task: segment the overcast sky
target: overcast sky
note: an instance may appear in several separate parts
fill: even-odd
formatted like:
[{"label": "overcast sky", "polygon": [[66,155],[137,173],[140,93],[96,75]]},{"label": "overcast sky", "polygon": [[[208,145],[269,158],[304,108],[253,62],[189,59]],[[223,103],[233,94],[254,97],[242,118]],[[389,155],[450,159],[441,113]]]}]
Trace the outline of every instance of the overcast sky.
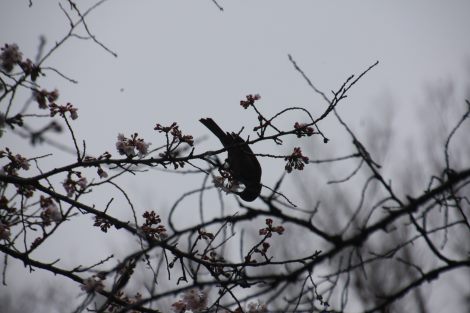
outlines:
[{"label": "overcast sky", "polygon": [[[404,133],[412,131],[409,126],[417,123],[415,106],[423,103],[426,86],[450,80],[455,81],[457,90],[463,95],[470,62],[470,1],[412,1],[218,1],[225,11],[220,12],[212,1],[143,1],[109,0],[85,19],[93,34],[105,45],[118,54],[116,58],[91,41],[73,40],[67,43],[50,58],[46,65],[56,68],[79,83],[73,84],[50,72],[41,84],[45,89],[60,89],[60,101],[72,103],[79,108],[79,119],[73,123],[79,138],[86,140],[89,153],[97,155],[107,150],[116,155],[114,144],[118,133],[130,134],[136,131],[156,147],[164,141],[152,130],[156,123],[168,124],[177,120],[182,130],[199,138],[209,133],[198,121],[201,117],[212,117],[227,129],[237,131],[244,125],[249,129],[256,124],[256,116],[240,107],[239,102],[247,93],[261,93],[260,109],[268,116],[288,106],[302,106],[314,113],[321,113],[326,105],[306,84],[287,59],[290,53],[318,88],[328,93],[338,88],[349,75],[359,73],[378,60],[380,64],[351,90],[348,99],[341,104],[340,111],[352,125],[359,126],[383,117],[381,111],[385,105],[393,105],[395,127]],[[48,49],[68,32],[68,23],[56,1],[34,1],[31,8],[26,0],[1,0],[0,5],[0,44],[17,43],[25,56],[34,59],[41,34],[46,37]],[[191,180],[167,177],[164,183],[152,172],[143,182],[123,181],[142,207],[167,208],[183,190],[198,187],[200,179]],[[262,160],[264,169],[263,183],[272,186],[281,173],[284,165]],[[14,147],[15,151],[28,151],[29,147],[14,136],[8,135],[1,139],[0,147]],[[323,125],[334,148],[337,125],[325,121]],[[254,147],[256,153],[280,152],[270,144],[262,144]],[[213,138],[203,142],[197,149],[219,149],[219,143]],[[52,167],[74,161],[71,156],[49,161]],[[83,11],[95,1],[77,1]],[[58,247],[68,249],[70,242]],[[389,97],[394,101],[383,103]],[[81,257],[77,251],[73,258]],[[284,150],[291,150],[289,143]],[[22,285],[13,281],[11,285]]]}]

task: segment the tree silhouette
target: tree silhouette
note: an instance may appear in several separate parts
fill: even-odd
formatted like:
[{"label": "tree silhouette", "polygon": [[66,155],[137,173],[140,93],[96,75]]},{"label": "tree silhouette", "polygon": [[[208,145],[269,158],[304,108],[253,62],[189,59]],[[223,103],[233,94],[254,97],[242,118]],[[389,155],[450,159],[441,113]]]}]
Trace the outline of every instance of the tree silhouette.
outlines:
[{"label": "tree silhouette", "polygon": [[[251,94],[240,100],[240,108],[250,112],[258,124],[243,123],[246,133],[233,131],[234,140],[213,151],[197,152],[199,134],[187,134],[178,123],[151,125],[159,142],[151,144],[137,133],[117,134],[116,151],[88,151],[86,141],[80,142],[74,120],[84,118],[72,101],[61,100],[59,90],[47,90],[41,87],[42,76],[51,71],[59,74],[67,81],[74,81],[48,65],[49,59],[69,40],[79,37],[76,31],[79,27],[98,45],[110,53],[115,54],[93,35],[84,18],[102,2],[82,12],[74,2],[68,1],[70,7],[60,7],[70,23],[69,31],[48,52],[41,41],[35,61],[25,58],[16,43],[5,43],[0,54],[1,68],[0,73],[1,137],[14,136],[32,146],[30,155],[19,154],[16,147],[1,147],[0,200],[0,250],[3,255],[3,284],[7,285],[7,275],[12,263],[24,264],[26,271],[42,270],[81,287],[81,304],[69,310],[101,312],[166,312],[169,305],[174,312],[385,312],[406,310],[402,298],[411,294],[415,311],[428,311],[423,285],[441,279],[450,272],[469,276],[469,190],[468,143],[460,139],[454,146],[455,138],[468,122],[470,103],[466,101],[467,109],[451,119],[452,124],[437,128],[429,125],[426,131],[433,133],[433,152],[428,155],[432,169],[418,174],[427,179],[424,188],[411,169],[399,173],[400,179],[391,180],[378,158],[386,152],[390,131],[373,132],[368,142],[362,140],[337,109],[351,91],[378,63],[374,63],[356,75],[351,75],[329,95],[320,90],[290,54],[289,60],[293,67],[324,103],[324,110],[317,116],[304,107],[290,106],[270,116],[263,112],[263,99],[258,94]],[[99,231],[106,241],[113,232],[132,240],[124,257],[90,255],[90,263],[69,267],[36,252],[83,216],[92,217],[93,222],[83,226],[82,232]],[[136,207],[129,189],[118,181],[121,176],[130,175],[137,177],[151,168],[175,175],[198,175],[203,183],[192,190],[183,190],[168,212]],[[251,182],[240,175],[236,163],[244,154],[255,159],[273,159],[286,172],[273,185],[261,180],[262,190],[255,202],[240,200],[240,192]],[[312,160],[306,156],[307,138],[318,138],[321,144],[328,144],[330,135],[322,130],[327,117],[334,120],[338,128],[343,130],[351,143],[348,154]],[[304,200],[290,198],[283,191],[284,178],[310,167],[323,167],[323,176],[342,174],[329,180],[330,191],[322,196],[311,181],[294,176]],[[55,147],[72,153],[73,157],[67,164],[49,167],[43,165],[44,160],[53,156],[35,153],[38,146]],[[287,138],[296,141],[290,154],[260,153],[255,144],[264,142],[275,147],[284,145]],[[182,221],[181,204],[187,200],[199,209],[199,214]],[[68,143],[53,142],[49,135],[55,132],[66,132],[70,138]],[[123,218],[113,210],[114,206],[128,206],[131,219]],[[22,106],[17,98],[18,93],[31,93],[31,99]],[[227,198],[235,202],[236,209],[224,208]],[[127,203],[116,203],[115,194],[121,195]],[[105,197],[106,205],[99,204],[96,197]],[[292,119],[288,127],[280,120]],[[228,151],[228,162],[223,161]]]}]

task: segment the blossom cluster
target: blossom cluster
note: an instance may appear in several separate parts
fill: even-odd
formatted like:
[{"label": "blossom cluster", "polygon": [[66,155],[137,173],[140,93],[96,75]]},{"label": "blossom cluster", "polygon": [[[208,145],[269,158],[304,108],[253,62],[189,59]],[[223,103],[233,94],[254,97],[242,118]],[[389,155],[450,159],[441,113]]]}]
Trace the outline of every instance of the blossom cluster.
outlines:
[{"label": "blossom cluster", "polygon": [[52,91],[48,91],[45,89],[41,89],[43,90],[38,90],[34,91],[34,98],[35,100],[38,104],[40,109],[47,109],[48,107],[48,103],[51,104],[58,100],[59,94],[58,90],[56,89]]},{"label": "blossom cluster", "polygon": [[[81,176],[81,172],[69,172],[67,176],[67,177],[62,184],[67,193],[67,197],[71,197],[77,192],[83,192],[86,188],[87,184],[87,180],[86,177]],[[77,179],[73,179],[73,175],[77,177]]]},{"label": "blossom cluster", "polygon": [[155,211],[146,211],[143,215],[144,219],[145,217],[145,222],[143,226],[142,225],[142,230],[148,237],[153,238],[158,238],[165,237],[166,235],[166,230],[164,226],[159,223],[161,223],[161,219],[159,215],[157,215]]},{"label": "blossom cluster", "polygon": [[15,65],[19,64],[22,60],[23,56],[17,44],[5,44],[5,46],[1,48],[0,59],[1,64],[4,70],[8,72],[12,71]]},{"label": "blossom cluster", "polygon": [[268,312],[267,307],[265,304],[261,304],[256,302],[252,302],[248,303],[246,311],[248,313],[266,313]]},{"label": "blossom cluster", "polygon": [[[265,220],[267,227],[263,228],[259,230],[259,235],[263,235],[267,237],[271,237],[273,232],[282,235],[285,230],[285,228],[281,225],[277,226],[273,226],[273,221],[270,217]],[[269,246],[265,249],[269,248]]]},{"label": "blossom cluster", "polygon": [[[138,292],[133,296],[126,295],[123,291],[118,291],[115,295],[116,297],[120,299],[125,303],[129,304],[133,304],[142,300],[142,294]],[[113,313],[122,312],[124,308],[123,306],[115,303],[110,303],[106,309],[106,313]],[[139,310],[131,310],[125,312],[133,313],[137,313],[142,312]]]},{"label": "blossom cluster", "polygon": [[250,106],[253,106],[255,102],[256,101],[262,98],[261,97],[259,94],[255,94],[255,95],[250,94],[246,96],[246,100],[242,100],[240,101],[240,105],[245,109],[246,109]]},{"label": "blossom cluster", "polygon": [[0,64],[3,69],[8,73],[12,71],[15,65],[19,65],[25,74],[26,76],[30,75],[32,80],[35,81],[41,72],[40,67],[34,64],[30,59],[26,59],[26,61],[23,61],[23,56],[17,44],[5,44],[4,47],[0,48],[1,53],[0,54]]},{"label": "blossom cluster", "polygon": [[223,191],[227,194],[232,193],[236,193],[240,187],[239,182],[235,179],[233,177],[228,170],[220,169],[220,174],[221,172],[222,176],[214,176],[213,181],[214,184],[216,188],[218,188]]},{"label": "blossom cluster", "polygon": [[51,118],[57,114],[61,115],[60,116],[65,118],[65,114],[68,112],[69,113],[71,118],[74,120],[78,118],[78,112],[77,114],[78,109],[74,107],[71,103],[67,103],[66,105],[57,105],[56,103],[52,103],[49,105]]},{"label": "blossom cluster", "polygon": [[189,135],[183,135],[176,122],[174,122],[169,126],[161,126],[163,125],[157,123],[154,129],[161,133],[171,134],[172,138],[173,136],[173,141],[177,142],[178,143],[186,143],[191,146],[193,146],[194,142],[193,136]]},{"label": "blossom cluster", "polygon": [[92,293],[102,291],[104,288],[103,279],[105,278],[100,275],[92,275],[94,276],[84,279],[83,284],[81,287],[81,289],[88,293]]},{"label": "blossom cluster", "polygon": [[300,138],[304,136],[312,136],[314,132],[313,128],[309,126],[306,126],[309,124],[301,124],[297,122],[294,124],[295,134],[296,134],[298,138]]},{"label": "blossom cluster", "polygon": [[30,166],[29,162],[26,158],[19,154],[14,155],[9,149],[10,148],[6,147],[5,150],[6,151],[0,150],[0,158],[2,158],[6,156],[10,161],[9,163],[4,166],[3,165],[3,170],[9,175],[17,175],[17,170],[21,169],[25,170],[29,170]]},{"label": "blossom cluster", "polygon": [[48,226],[52,223],[50,222],[54,222],[58,223],[62,220],[62,216],[60,211],[53,199],[51,197],[47,197],[47,198],[41,195],[40,200],[40,207],[42,208],[41,217],[45,226]]},{"label": "blossom cluster", "polygon": [[267,255],[267,250],[271,247],[270,243],[265,240],[271,237],[273,233],[277,233],[278,235],[282,235],[286,229],[282,225],[274,226],[272,218],[267,218],[265,221],[267,227],[259,229],[259,235],[264,237],[261,242],[244,257],[244,262],[252,264],[257,262],[257,260],[253,259],[254,252],[264,257],[267,262],[270,260]]},{"label": "blossom cluster", "polygon": [[57,114],[65,118],[65,114],[68,112],[72,120],[76,120],[78,117],[78,109],[74,107],[70,102],[65,105],[59,105],[55,102],[59,99],[59,93],[57,89],[55,89],[52,91],[48,91],[45,89],[40,90],[34,90],[34,98],[38,105],[40,109],[49,109],[51,118]]},{"label": "blossom cluster", "polygon": [[108,229],[110,228],[112,224],[106,219],[98,216],[95,216],[95,221],[93,225],[93,226],[98,227],[100,227],[101,231],[102,231],[105,233],[107,233]]},{"label": "blossom cluster", "polygon": [[140,158],[148,154],[148,149],[151,144],[146,142],[141,138],[138,138],[138,133],[134,133],[131,138],[127,138],[122,134],[118,134],[118,139],[116,143],[116,149],[118,150],[119,154],[127,156],[128,158],[132,158],[138,154]]},{"label": "blossom cluster", "polygon": [[190,289],[184,293],[182,299],[172,304],[172,308],[175,313],[183,313],[187,311],[191,311],[195,313],[204,311],[207,307],[208,296],[207,291],[194,288]]},{"label": "blossom cluster", "polygon": [[249,302],[246,306],[245,310],[243,310],[239,307],[233,311],[224,310],[222,313],[227,313],[231,312],[236,313],[244,313],[242,312],[249,313],[268,313],[267,305],[265,304],[261,304],[258,302]]},{"label": "blossom cluster", "polygon": [[286,172],[291,173],[293,169],[302,170],[303,170],[304,166],[304,164],[308,164],[309,158],[305,156],[303,156],[300,147],[295,147],[293,153],[290,155],[285,157],[285,161],[287,161],[287,163],[285,166]]}]

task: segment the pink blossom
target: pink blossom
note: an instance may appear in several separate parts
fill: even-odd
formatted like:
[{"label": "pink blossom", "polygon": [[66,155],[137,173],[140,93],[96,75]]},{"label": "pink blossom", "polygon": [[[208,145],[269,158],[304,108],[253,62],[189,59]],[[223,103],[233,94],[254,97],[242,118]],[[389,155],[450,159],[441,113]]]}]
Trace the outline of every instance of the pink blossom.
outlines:
[{"label": "pink blossom", "polygon": [[138,138],[138,134],[136,133],[129,138],[127,138],[122,134],[118,134],[118,139],[116,143],[116,148],[121,155],[125,155],[130,158],[136,156],[136,149],[139,156],[143,157],[148,154],[148,149],[151,143],[145,142],[142,138]]},{"label": "pink blossom", "polygon": [[138,152],[139,152],[139,156],[142,157],[148,154],[148,149],[151,144],[152,143],[147,143],[143,141],[137,141],[135,144],[135,146]]},{"label": "pink blossom", "polygon": [[94,275],[93,276],[88,278],[84,280],[83,284],[80,288],[88,293],[92,293],[96,291],[100,291],[103,290],[104,286],[101,279]]},{"label": "pink blossom", "polygon": [[28,170],[30,167],[30,165],[27,159],[23,157],[19,154],[15,154],[17,155],[14,157],[19,167],[25,170]]},{"label": "pink blossom", "polygon": [[256,302],[250,302],[247,306],[247,313],[267,313],[267,306],[264,304],[260,304]]},{"label": "pink blossom", "polygon": [[116,143],[116,148],[121,155],[125,155],[128,157],[136,156],[135,155],[135,153],[134,148],[128,141],[123,134],[118,134],[118,140]]},{"label": "pink blossom", "polygon": [[172,304],[173,310],[174,312],[179,313],[185,312],[186,310],[190,310],[195,313],[204,311],[207,307],[208,296],[206,291],[194,288],[185,292],[182,299]]},{"label": "pink blossom", "polygon": [[77,180],[77,184],[81,189],[85,189],[87,184],[87,179],[84,177],[80,177],[78,181]]},{"label": "pink blossom", "polygon": [[75,186],[74,181],[68,178],[62,184],[66,192],[68,197],[72,197],[75,191]]},{"label": "pink blossom", "polygon": [[62,220],[62,216],[60,211],[56,204],[52,201],[51,201],[41,214],[41,216],[45,224],[48,225],[52,222],[56,222],[57,223],[61,221]]},{"label": "pink blossom", "polygon": [[0,59],[2,67],[8,72],[12,71],[14,66],[22,61],[22,53],[21,53],[17,44],[5,44],[5,45],[1,50]]}]

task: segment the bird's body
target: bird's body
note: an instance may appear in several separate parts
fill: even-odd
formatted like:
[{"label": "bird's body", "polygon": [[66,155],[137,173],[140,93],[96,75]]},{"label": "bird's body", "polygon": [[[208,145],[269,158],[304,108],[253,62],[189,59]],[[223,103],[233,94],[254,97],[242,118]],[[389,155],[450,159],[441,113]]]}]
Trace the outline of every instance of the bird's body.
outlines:
[{"label": "bird's body", "polygon": [[237,134],[223,131],[211,118],[203,118],[199,121],[206,126],[211,132],[217,136],[225,148],[227,148],[229,169],[233,177],[245,185],[245,189],[241,192],[239,194],[242,199],[246,201],[254,201],[259,196],[262,187],[260,182],[262,170],[260,165],[256,157],[253,153],[251,149],[241,137]]}]

